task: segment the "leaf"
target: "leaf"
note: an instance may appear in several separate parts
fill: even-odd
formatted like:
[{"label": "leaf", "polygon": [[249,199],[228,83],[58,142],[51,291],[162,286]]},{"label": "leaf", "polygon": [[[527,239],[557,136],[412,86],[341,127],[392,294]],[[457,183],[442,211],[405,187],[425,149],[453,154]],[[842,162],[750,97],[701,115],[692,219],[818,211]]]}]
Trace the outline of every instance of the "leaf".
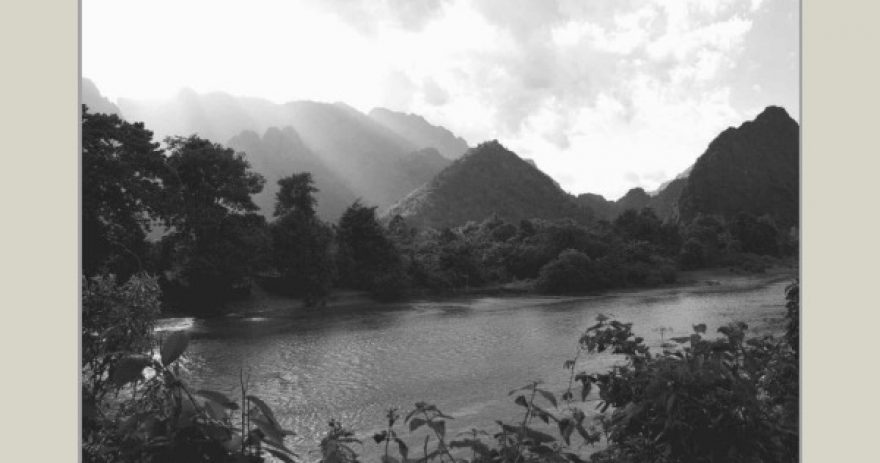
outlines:
[{"label": "leaf", "polygon": [[445,436],[445,421],[429,421],[427,424],[440,436],[441,440],[443,440]]},{"label": "leaf", "polygon": [[522,406],[529,409],[529,405],[527,399],[522,395],[518,395],[515,400],[515,404]]},{"label": "leaf", "polygon": [[409,423],[410,432],[414,431],[425,424],[427,424],[425,420],[421,418],[413,418]]},{"label": "leaf", "polygon": [[697,333],[705,333],[707,328],[706,324],[702,323],[693,326],[693,330]]},{"label": "leaf", "polygon": [[204,407],[210,417],[216,420],[223,420],[226,416],[226,410],[219,405],[211,401],[205,401]]},{"label": "leaf", "polygon": [[283,441],[284,437],[279,427],[276,426],[272,423],[267,420],[259,418],[251,418],[251,422],[257,425],[257,426],[264,434],[267,441],[274,441],[283,445]]},{"label": "leaf", "polygon": [[378,444],[384,441],[387,435],[387,431],[383,431],[379,433],[375,433],[373,436],[374,441]]},{"label": "leaf", "polygon": [[583,383],[581,391],[581,398],[582,402],[586,400],[591,390],[592,384],[592,382],[588,380],[584,380]]},{"label": "leaf", "polygon": [[185,428],[193,425],[196,417],[196,410],[194,405],[188,400],[181,401],[181,408],[177,423],[177,427],[181,428]]},{"label": "leaf", "polygon": [[115,363],[111,373],[111,380],[118,388],[128,383],[142,378],[142,370],[152,363],[151,359],[145,355],[130,355],[120,359]]},{"label": "leaf", "polygon": [[395,437],[394,436],[394,441],[397,443],[399,452],[400,452],[402,459],[404,462],[408,460],[408,448],[404,441],[399,438]]},{"label": "leaf", "polygon": [[513,389],[508,392],[508,396],[515,394],[517,392],[525,390],[529,390],[534,386],[531,384],[517,388]]},{"label": "leaf", "polygon": [[197,390],[196,394],[206,398],[213,402],[231,410],[238,410],[239,408],[238,404],[227,397],[223,394],[215,391],[207,390]]},{"label": "leaf", "polygon": [[570,445],[570,437],[575,427],[573,422],[568,418],[559,421],[558,424],[559,432],[566,444],[566,445]]},{"label": "leaf", "polygon": [[276,427],[280,429],[280,425],[274,415],[271,409],[264,401],[257,397],[252,395],[247,395],[246,399],[254,403],[259,409],[262,415],[272,424]]},{"label": "leaf", "polygon": [[167,366],[182,355],[189,343],[189,337],[187,333],[183,331],[176,331],[169,335],[162,344],[160,351],[162,364]]},{"label": "leaf", "polygon": [[556,398],[555,397],[551,392],[541,389],[537,389],[537,392],[540,394],[554,406],[554,407],[558,407]]},{"label": "leaf", "polygon": [[285,463],[296,463],[293,459],[285,453],[271,448],[264,448],[265,452],[266,451],[274,457],[280,460]]}]

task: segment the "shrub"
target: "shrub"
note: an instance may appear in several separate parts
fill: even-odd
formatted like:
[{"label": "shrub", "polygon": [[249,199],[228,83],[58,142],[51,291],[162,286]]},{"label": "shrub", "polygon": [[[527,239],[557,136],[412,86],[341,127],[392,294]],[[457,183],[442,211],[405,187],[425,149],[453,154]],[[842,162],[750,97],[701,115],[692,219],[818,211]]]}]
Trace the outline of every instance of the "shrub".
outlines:
[{"label": "shrub", "polygon": [[595,285],[591,282],[592,270],[592,261],[586,254],[572,249],[568,249],[561,252],[558,257],[541,268],[536,284],[537,291],[548,293],[569,293],[589,290]]}]

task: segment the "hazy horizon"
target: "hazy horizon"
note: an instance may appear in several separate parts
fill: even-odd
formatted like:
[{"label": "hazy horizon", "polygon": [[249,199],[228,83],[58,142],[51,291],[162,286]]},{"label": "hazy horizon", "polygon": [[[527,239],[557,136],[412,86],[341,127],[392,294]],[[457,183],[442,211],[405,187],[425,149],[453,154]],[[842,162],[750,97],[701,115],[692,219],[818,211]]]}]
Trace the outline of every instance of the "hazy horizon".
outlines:
[{"label": "hazy horizon", "polygon": [[82,76],[91,80],[114,103],[120,98],[143,100],[171,98],[185,87],[200,93],[220,92],[282,103],[299,100],[345,103],[367,114],[374,106],[419,115],[465,139],[470,146],[495,138],[524,158],[530,158],[569,193],[597,193],[614,200],[636,186],[651,191],[688,168],[722,130],[754,118],[768,105],[780,106],[799,121],[799,6],[797,1],[668,2],[663,0],[590,5],[574,2],[425,1],[421,2],[261,1],[248,3],[248,11],[227,2],[152,2],[145,4],[84,0],[82,4]]}]

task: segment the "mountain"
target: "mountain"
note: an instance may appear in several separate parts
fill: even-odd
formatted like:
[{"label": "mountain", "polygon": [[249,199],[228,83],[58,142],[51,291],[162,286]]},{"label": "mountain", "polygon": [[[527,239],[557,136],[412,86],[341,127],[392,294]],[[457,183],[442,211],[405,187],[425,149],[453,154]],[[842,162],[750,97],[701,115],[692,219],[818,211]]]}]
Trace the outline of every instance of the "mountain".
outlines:
[{"label": "mountain", "polygon": [[244,152],[254,171],[264,175],[266,182],[263,191],[253,196],[254,201],[266,217],[272,217],[275,205],[275,196],[278,190],[277,180],[294,173],[311,172],[315,187],[319,190],[316,194],[318,216],[325,220],[336,221],[347,207],[358,198],[348,187],[302,140],[298,133],[291,126],[282,129],[271,127],[262,136],[252,131],[245,131],[229,140],[227,146],[238,151]]},{"label": "mountain", "polygon": [[639,210],[645,207],[648,207],[651,200],[651,198],[643,188],[638,187],[631,189],[622,197],[615,202],[615,206],[619,213],[629,209]]},{"label": "mountain", "polygon": [[592,211],[594,218],[598,220],[612,220],[619,214],[615,202],[608,200],[601,195],[592,193],[585,193],[577,196],[576,201],[583,207],[585,207]]},{"label": "mountain", "polygon": [[629,190],[624,196],[615,201],[609,201],[602,196],[597,194],[589,193],[582,194],[577,196],[576,200],[578,204],[589,209],[596,220],[613,220],[621,213],[628,209],[632,209],[639,210],[645,207],[653,207],[655,198],[649,195],[644,189],[638,187]]},{"label": "mountain", "polygon": [[576,197],[579,204],[592,210],[597,219],[611,220],[628,208],[638,209],[649,206],[661,220],[689,221],[698,214],[717,215],[732,219],[740,210],[757,216],[769,214],[782,226],[797,225],[799,215],[799,126],[781,107],[769,106],[754,121],[747,121],[737,128],[729,128],[716,137],[694,165],[661,186],[650,195],[640,188],[633,189],[617,201],[612,202],[599,195],[587,193]]},{"label": "mountain", "polygon": [[799,126],[782,107],[769,106],[752,121],[745,122],[737,128],[729,128],[716,137],[696,162],[680,194],[678,207],[681,220],[687,221],[699,214],[714,214],[731,218],[741,211],[758,216],[770,214],[781,227],[797,225],[799,221]]},{"label": "mountain", "polygon": [[676,220],[678,216],[678,200],[683,189],[687,182],[687,177],[681,177],[668,182],[652,196],[647,206],[652,208],[657,216],[663,221]]},{"label": "mountain", "polygon": [[[429,180],[450,162],[439,154],[441,149],[424,144],[423,140],[431,138],[418,131],[410,133],[411,139],[347,105],[300,101],[278,104],[263,99],[238,97],[219,92],[200,94],[186,88],[170,99],[158,101],[120,99],[120,107],[131,120],[143,121],[160,139],[166,136],[195,134],[219,143],[231,143],[244,132],[252,132],[235,141],[235,148],[247,152],[255,149],[260,152],[249,157],[258,164],[258,158],[267,156],[275,161],[290,158],[292,152],[260,151],[259,147],[244,147],[245,142],[255,142],[254,135],[265,133],[273,127],[289,127],[303,146],[310,151],[309,161],[298,157],[300,163],[319,170],[313,173],[316,179],[328,185],[345,185],[336,199],[325,197],[327,208],[319,207],[319,211],[335,217],[337,208],[335,201],[350,197],[361,198],[365,204],[386,208]],[[445,139],[443,147],[448,150],[459,139],[441,127],[432,126],[417,116],[407,116],[406,120],[420,120],[435,133],[434,138]],[[266,178],[279,176],[257,168]],[[305,170],[286,166],[282,172]],[[426,148],[436,148],[435,153],[425,153]],[[280,168],[274,163],[272,169]]]},{"label": "mountain", "polygon": [[114,114],[122,117],[122,114],[118,106],[102,95],[96,85],[90,80],[82,77],[80,89],[81,103],[86,105],[91,113],[97,113]]},{"label": "mountain", "polygon": [[368,113],[370,118],[410,141],[420,148],[434,148],[445,158],[453,160],[462,156],[469,148],[466,142],[461,138],[456,136],[446,128],[432,125],[421,116],[413,114],[406,114],[383,108],[375,108]]},{"label": "mountain", "polygon": [[590,217],[585,209],[577,205],[573,197],[559,188],[551,178],[495,141],[490,141],[473,148],[442,171],[432,180],[390,208],[385,215],[389,217],[400,214],[411,226],[440,228],[460,225],[472,220],[480,221],[493,214],[508,221],[517,222],[523,219],[541,218],[546,219],[572,218],[585,223]]}]

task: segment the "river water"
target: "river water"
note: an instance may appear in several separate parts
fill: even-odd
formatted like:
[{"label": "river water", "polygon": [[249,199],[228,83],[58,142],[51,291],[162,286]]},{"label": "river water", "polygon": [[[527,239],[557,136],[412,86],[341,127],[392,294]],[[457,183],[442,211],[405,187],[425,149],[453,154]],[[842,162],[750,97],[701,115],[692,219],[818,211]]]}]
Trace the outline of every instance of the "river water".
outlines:
[{"label": "river water", "polygon": [[[456,419],[447,423],[448,436],[477,426],[494,432],[496,419],[513,420],[522,415],[507,391],[538,379],[548,389],[561,394],[569,380],[562,363],[573,356],[579,334],[602,313],[633,324],[633,331],[650,345],[659,346],[663,337],[690,335],[692,324],[706,323],[710,334],[732,320],[746,321],[753,335],[780,331],[784,313],[784,289],[791,278],[729,277],[718,284],[629,292],[589,297],[476,297],[373,305],[319,313],[264,317],[237,316],[206,320],[188,319],[163,319],[158,330],[188,329],[193,338],[185,360],[187,380],[194,388],[207,387],[239,398],[239,370],[250,375],[250,392],[269,402],[282,424],[298,434],[287,442],[300,451],[314,450],[326,430],[328,420],[333,417],[355,431],[364,441],[364,454],[371,455],[378,450],[369,436],[383,428],[388,407],[398,407],[405,414],[416,401],[428,401]],[[577,370],[601,371],[616,361],[611,355],[581,357]]]}]

